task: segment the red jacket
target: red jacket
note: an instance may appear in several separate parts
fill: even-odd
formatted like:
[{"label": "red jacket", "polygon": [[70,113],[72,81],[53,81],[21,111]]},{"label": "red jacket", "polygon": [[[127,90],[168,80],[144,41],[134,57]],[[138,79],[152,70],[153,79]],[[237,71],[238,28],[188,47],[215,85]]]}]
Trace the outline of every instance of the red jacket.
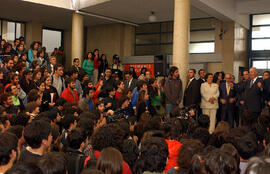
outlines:
[{"label": "red jacket", "polygon": [[100,67],[100,62],[97,57],[94,57],[94,69],[98,69],[99,65]]},{"label": "red jacket", "polygon": [[178,166],[177,163],[178,153],[179,149],[182,145],[181,143],[175,140],[166,140],[168,139],[165,140],[168,145],[168,150],[169,152],[167,164],[165,168],[165,173],[167,173],[169,169],[173,167],[177,167]]},{"label": "red jacket", "polygon": [[76,90],[73,90],[74,95],[76,100],[76,102],[74,100],[74,98],[69,88],[65,88],[67,89],[63,89],[65,90],[62,92],[60,97],[65,99],[67,101],[73,103],[75,103],[77,104],[79,100],[79,98]]},{"label": "red jacket", "polygon": [[[124,161],[123,162],[122,174],[132,174],[131,170],[130,169],[128,164]],[[100,152],[95,150],[94,153],[97,160],[99,158]],[[90,156],[89,156],[85,159],[84,166],[85,168],[87,164],[87,163],[90,159]]]}]

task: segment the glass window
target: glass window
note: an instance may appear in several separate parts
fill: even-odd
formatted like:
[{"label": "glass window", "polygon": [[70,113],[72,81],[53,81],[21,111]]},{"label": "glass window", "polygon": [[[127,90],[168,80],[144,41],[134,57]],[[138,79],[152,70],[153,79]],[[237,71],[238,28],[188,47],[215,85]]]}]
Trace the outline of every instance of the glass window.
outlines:
[{"label": "glass window", "polygon": [[62,33],[61,31],[57,31],[53,30],[43,29],[42,38],[42,43],[44,47],[45,45],[46,49],[46,50],[49,54],[53,52],[54,48],[59,48],[61,45],[61,39]]},{"label": "glass window", "polygon": [[215,27],[216,19],[214,18],[209,18],[207,19],[194,19],[190,21],[190,29],[193,30],[209,29],[212,28],[214,29]]},{"label": "glass window", "polygon": [[261,15],[254,15],[253,18],[253,25],[265,25],[270,24],[270,14],[263,14]]},{"label": "glass window", "polygon": [[134,51],[136,51],[136,55],[153,55],[160,54],[160,46],[158,45],[151,45],[147,46],[136,46],[136,50]]},{"label": "glass window", "polygon": [[270,37],[270,26],[266,26],[268,27],[253,27],[252,30],[252,38],[259,38]]},{"label": "glass window", "polygon": [[160,35],[158,34],[149,34],[145,35],[137,35],[136,38],[136,44],[156,44],[160,42]]},{"label": "glass window", "polygon": [[161,24],[161,32],[173,32],[173,22],[165,22]]},{"label": "glass window", "polygon": [[160,32],[161,28],[160,30],[160,23],[151,23],[147,24],[143,24],[138,27],[136,27],[136,31],[137,35],[139,33],[155,33]]},{"label": "glass window", "polygon": [[21,35],[21,26],[23,26],[19,23],[16,23],[16,38],[19,38]]},{"label": "glass window", "polygon": [[165,33],[167,34],[162,34],[161,37],[161,43],[172,43],[173,41],[173,33]]},{"label": "glass window", "polygon": [[215,39],[215,30],[211,30],[207,31],[200,31],[190,32],[190,42],[208,41],[214,41]]},{"label": "glass window", "polygon": [[209,42],[205,43],[190,43],[189,48],[189,53],[213,53],[215,50],[215,43],[213,42]]},{"label": "glass window", "polygon": [[7,38],[8,42],[13,42],[15,39],[15,22],[8,22],[7,25]]},{"label": "glass window", "polygon": [[270,50],[270,39],[253,39],[252,42],[252,49],[253,51],[264,50]]},{"label": "glass window", "polygon": [[267,61],[253,61],[253,67],[254,67],[258,69],[267,69]]}]

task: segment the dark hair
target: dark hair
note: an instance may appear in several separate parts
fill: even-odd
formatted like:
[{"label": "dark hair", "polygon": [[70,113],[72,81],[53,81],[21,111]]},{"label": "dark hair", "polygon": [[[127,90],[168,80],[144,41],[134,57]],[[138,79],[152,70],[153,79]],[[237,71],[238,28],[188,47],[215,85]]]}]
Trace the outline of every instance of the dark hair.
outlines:
[{"label": "dark hair", "polygon": [[126,139],[123,144],[123,149],[122,154],[125,162],[127,162],[130,168],[133,169],[134,166],[137,159],[139,155],[139,150],[137,144],[131,139]]},{"label": "dark hair", "polygon": [[206,169],[207,173],[212,174],[228,174],[226,173],[234,174],[238,174],[239,172],[239,167],[236,162],[232,156],[220,150],[215,150],[211,152],[210,152],[206,159]]},{"label": "dark hair", "polygon": [[117,108],[120,108],[124,102],[128,100],[129,101],[130,100],[127,96],[123,96],[123,95],[118,99],[117,104]]},{"label": "dark hair", "polygon": [[12,127],[8,128],[7,132],[11,133],[15,135],[16,135],[16,136],[19,140],[23,135],[23,126],[19,125],[14,125],[16,126],[10,126]]},{"label": "dark hair", "polygon": [[122,147],[125,135],[123,130],[121,129],[119,125],[115,124],[109,124],[101,127],[93,134],[92,141],[92,145],[94,150],[96,150],[100,151],[105,148],[110,146],[115,148],[119,150],[120,151],[122,151]]},{"label": "dark hair", "polygon": [[66,174],[67,170],[67,159],[64,153],[60,152],[51,152],[42,156],[39,160],[37,164],[41,170],[42,170],[43,174]]},{"label": "dark hair", "polygon": [[73,149],[79,149],[81,145],[85,140],[86,142],[87,136],[86,131],[82,128],[76,128],[72,130],[71,131],[67,137],[67,142],[69,147]]},{"label": "dark hair", "polygon": [[176,118],[172,118],[168,121],[170,122],[165,123],[162,128],[165,134],[165,138],[167,139],[171,139],[175,140],[180,141],[181,138],[184,133],[182,121],[180,119]]},{"label": "dark hair", "polygon": [[196,139],[200,141],[205,145],[207,145],[208,141],[210,137],[210,135],[208,129],[199,127],[200,128],[198,128],[193,132],[192,137],[194,139]]},{"label": "dark hair", "polygon": [[179,171],[186,173],[187,171],[188,173],[191,168],[192,164],[191,162],[192,156],[201,152],[202,152],[203,148],[203,144],[199,141],[198,140],[194,140],[190,139],[192,140],[187,140],[183,141],[183,144],[179,150],[178,156],[177,163],[179,167]]},{"label": "dark hair", "polygon": [[16,116],[14,116],[10,118],[10,122],[12,126],[16,125],[20,125],[24,127],[26,126],[30,118],[27,114],[23,113],[20,113]]},{"label": "dark hair", "polygon": [[10,156],[13,149],[16,153],[17,152],[18,140],[18,138],[14,134],[7,132],[5,132],[0,134],[0,166],[8,164],[10,160]]},{"label": "dark hair", "polygon": [[119,150],[116,149],[112,147],[109,147],[102,150],[97,161],[96,168],[101,171],[107,174],[120,174],[122,173],[123,165],[123,159],[122,155]]},{"label": "dark hair", "polygon": [[206,71],[204,69],[200,69],[198,72],[199,75],[201,71]]},{"label": "dark hair", "polygon": [[207,73],[205,76],[206,81],[210,75],[214,76],[213,75],[212,73]]},{"label": "dark hair", "polygon": [[173,76],[174,72],[179,69],[175,66],[172,66],[169,71],[170,76]]},{"label": "dark hair", "polygon": [[94,127],[94,121],[91,119],[87,117],[82,117],[82,115],[80,115],[80,119],[77,124],[77,127],[80,128],[84,129],[85,130],[88,137],[90,138],[92,135]]},{"label": "dark hair", "polygon": [[59,67],[63,68],[65,67],[61,64],[56,64],[55,66],[54,64],[54,69],[55,71],[59,69],[57,68],[61,68]]},{"label": "dark hair", "polygon": [[143,80],[139,80],[137,83],[137,89],[138,91],[144,86],[142,85],[147,85],[147,82]]},{"label": "dark hair", "polygon": [[29,91],[27,99],[27,102],[35,102],[40,98],[42,97],[39,95],[37,90],[35,89],[33,89]]},{"label": "dark hair", "polygon": [[67,116],[66,114],[62,120],[62,125],[65,130],[68,130],[70,126],[70,124],[74,124],[74,123],[76,120],[75,116],[74,116],[71,114],[67,114]]},{"label": "dark hair", "polygon": [[233,156],[236,162],[237,162],[237,166],[239,166],[240,162],[240,156],[237,150],[232,144],[228,143],[227,144],[223,144],[220,149],[224,152],[230,154],[228,155],[232,155],[232,158]]},{"label": "dark hair", "polygon": [[74,57],[73,62],[77,62],[75,61],[79,60],[79,58],[75,58]]},{"label": "dark hair", "polygon": [[34,45],[39,43],[37,41],[33,41],[30,46],[30,47],[33,51],[34,48]]},{"label": "dark hair", "polygon": [[27,103],[25,107],[25,111],[31,113],[38,107],[39,107],[37,103],[35,102],[30,102],[28,103]]},{"label": "dark hair", "polygon": [[101,171],[96,169],[94,169],[90,168],[87,168],[83,169],[84,170],[80,173],[83,174],[106,174]]},{"label": "dark hair", "polygon": [[8,170],[5,174],[43,174],[42,170],[35,164],[33,163],[18,163],[14,165],[13,166],[13,167]]},{"label": "dark hair", "polygon": [[236,146],[235,146],[238,151],[239,155],[245,160],[247,160],[252,157],[256,155],[257,153],[257,149],[258,145],[256,141],[256,136],[255,134],[250,132],[244,136],[243,136],[236,141]]},{"label": "dark hair", "polygon": [[200,125],[198,126],[208,129],[209,128],[210,120],[208,115],[205,115],[203,114],[199,116],[197,120],[198,124]]},{"label": "dark hair", "polygon": [[12,96],[10,93],[3,93],[3,95],[2,93],[0,97],[1,101],[1,104],[5,104],[3,103],[6,102],[8,98]]},{"label": "dark hair", "polygon": [[[219,75],[221,74],[222,76],[222,73],[221,72],[217,72],[214,74],[213,81],[215,84],[218,80]],[[207,79],[207,78],[206,77],[206,79]]]},{"label": "dark hair", "polygon": [[38,121],[33,121],[25,127],[24,132],[24,136],[25,140],[30,147],[33,148],[39,148],[41,145],[43,139],[47,140],[49,135],[51,134],[51,128],[50,124],[46,122],[41,120],[36,120]]},{"label": "dark hair", "polygon": [[75,82],[75,80],[71,78],[67,78],[65,81],[67,87],[70,83]]},{"label": "dark hair", "polygon": [[145,171],[162,173],[164,171],[166,164],[167,158],[169,154],[168,150],[168,146],[164,139],[163,138],[153,137],[149,137],[142,143],[138,166],[135,167],[137,167],[137,171],[138,173],[142,173]]},{"label": "dark hair", "polygon": [[191,70],[196,74],[196,69],[188,69]]}]

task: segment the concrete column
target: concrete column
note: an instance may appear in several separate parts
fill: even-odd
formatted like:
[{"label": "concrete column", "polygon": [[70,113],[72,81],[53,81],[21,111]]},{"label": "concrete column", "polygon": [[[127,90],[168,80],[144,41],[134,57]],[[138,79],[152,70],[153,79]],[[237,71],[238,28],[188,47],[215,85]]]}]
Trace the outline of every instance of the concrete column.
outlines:
[{"label": "concrete column", "polygon": [[84,55],[83,51],[84,45],[83,47],[84,42],[83,41],[84,29],[83,16],[74,12],[72,16],[72,28],[71,51],[71,64],[73,60],[76,57],[80,59],[80,63],[82,64],[83,59],[83,55]]},{"label": "concrete column", "polygon": [[183,89],[185,88],[187,79],[187,73],[189,65],[189,46],[190,26],[190,0],[175,0],[174,7],[174,24],[173,45],[173,57],[172,64],[173,66],[177,66],[179,69],[180,78],[181,78],[183,85]]}]

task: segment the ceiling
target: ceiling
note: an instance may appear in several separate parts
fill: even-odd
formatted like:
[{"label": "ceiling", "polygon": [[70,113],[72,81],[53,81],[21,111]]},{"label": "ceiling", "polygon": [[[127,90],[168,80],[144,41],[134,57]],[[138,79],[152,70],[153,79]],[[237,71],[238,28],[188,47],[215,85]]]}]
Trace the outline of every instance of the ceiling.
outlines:
[{"label": "ceiling", "polygon": [[[172,21],[174,17],[174,0],[112,0],[110,1],[93,6],[88,7],[80,10],[82,10],[91,13],[93,13],[101,15],[108,16],[127,21],[137,23],[144,23],[148,22],[148,15],[149,17],[151,11],[154,11],[158,21]],[[210,17],[210,16],[196,8],[192,6],[191,7],[191,18],[201,18]]]},{"label": "ceiling", "polygon": [[[148,22],[148,16],[150,15],[150,11],[155,11],[158,21],[169,21],[173,20],[174,10],[174,0],[112,0],[108,2],[82,9],[83,11],[96,14],[103,16],[110,17],[126,21],[140,24]],[[73,11],[69,9],[60,8],[49,6],[39,4],[20,0],[0,0],[0,18],[8,19],[18,21],[22,21],[26,22],[31,21],[36,21],[41,22],[43,26],[59,29],[70,29],[72,21],[72,15]],[[84,22],[86,26],[105,24],[113,23],[110,21],[89,16],[84,16]],[[191,7],[191,18],[200,18],[211,17],[195,7]]]}]

